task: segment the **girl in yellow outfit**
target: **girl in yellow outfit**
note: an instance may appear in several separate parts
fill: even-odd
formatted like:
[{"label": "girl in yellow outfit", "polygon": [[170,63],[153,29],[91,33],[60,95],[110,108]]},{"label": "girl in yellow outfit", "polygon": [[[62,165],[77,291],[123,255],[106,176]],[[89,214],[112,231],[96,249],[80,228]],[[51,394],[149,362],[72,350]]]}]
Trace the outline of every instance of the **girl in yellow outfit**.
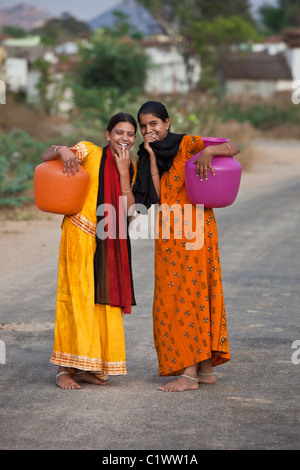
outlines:
[{"label": "girl in yellow outfit", "polygon": [[[129,211],[134,202],[131,188],[134,181],[134,168],[129,155],[129,151],[134,142],[136,134],[136,121],[131,115],[120,113],[111,118],[106,131],[106,137],[109,143],[105,148],[101,148],[90,142],[80,142],[71,149],[65,146],[51,147],[44,152],[42,159],[46,161],[61,157],[64,164],[64,170],[72,177],[76,177],[79,163],[90,175],[89,191],[81,212],[63,219],[59,262],[56,316],[53,353],[50,361],[59,366],[56,381],[57,385],[64,389],[81,389],[79,382],[83,381],[99,385],[107,385],[107,375],[126,374],[126,359],[123,320],[123,313],[130,313],[131,305],[135,305],[131,271],[131,264],[129,239],[110,239],[109,235],[101,238],[96,230],[99,219],[96,214],[96,209],[103,203],[112,204],[119,215],[118,200],[125,202]],[[120,222],[122,231],[126,225],[126,214]]]}]

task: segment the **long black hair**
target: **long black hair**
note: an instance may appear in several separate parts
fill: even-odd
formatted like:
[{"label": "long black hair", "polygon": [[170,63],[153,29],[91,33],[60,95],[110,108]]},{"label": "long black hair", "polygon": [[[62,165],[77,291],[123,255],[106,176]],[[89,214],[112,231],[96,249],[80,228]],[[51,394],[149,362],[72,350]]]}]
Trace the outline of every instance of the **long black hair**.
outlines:
[{"label": "long black hair", "polygon": [[106,129],[107,131],[111,132],[112,130],[118,123],[123,122],[130,122],[133,126],[135,130],[135,134],[137,130],[137,123],[135,119],[131,114],[120,112],[111,117]]},{"label": "long black hair", "polygon": [[149,101],[145,103],[144,103],[139,110],[137,115],[139,122],[140,120],[140,116],[144,114],[151,114],[159,118],[164,121],[169,118],[169,116],[166,107],[161,103],[157,101]]}]

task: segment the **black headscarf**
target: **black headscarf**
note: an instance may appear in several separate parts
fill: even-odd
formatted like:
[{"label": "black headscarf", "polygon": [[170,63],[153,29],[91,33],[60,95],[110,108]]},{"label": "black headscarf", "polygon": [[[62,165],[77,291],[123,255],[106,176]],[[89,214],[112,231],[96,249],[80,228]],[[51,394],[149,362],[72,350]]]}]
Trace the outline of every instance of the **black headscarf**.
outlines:
[{"label": "black headscarf", "polygon": [[[144,147],[144,143],[142,143],[139,148],[138,155],[139,159],[138,164],[136,180],[133,189],[136,204],[141,204],[148,209],[153,204],[158,203],[158,197],[153,182],[150,169],[150,158],[149,154]],[[165,139],[149,143],[156,156],[156,161],[159,171],[160,177],[162,176],[163,172],[168,171],[172,166],[174,158],[178,152],[181,141],[185,134],[176,134],[169,131]],[[169,117],[165,106],[161,103],[154,101],[147,101],[140,109],[138,113],[138,120],[141,114],[152,114],[164,121]],[[147,213],[147,211],[141,211],[141,213]]]}]

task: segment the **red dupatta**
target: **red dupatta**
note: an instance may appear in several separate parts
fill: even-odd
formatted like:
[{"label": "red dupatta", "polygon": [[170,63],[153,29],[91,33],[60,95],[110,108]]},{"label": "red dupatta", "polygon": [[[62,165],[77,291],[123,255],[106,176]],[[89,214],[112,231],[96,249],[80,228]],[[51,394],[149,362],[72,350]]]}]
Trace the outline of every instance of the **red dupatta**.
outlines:
[{"label": "red dupatta", "polygon": [[[99,184],[97,204],[97,221],[96,250],[94,260],[95,290],[95,303],[105,304],[121,308],[124,313],[131,314],[131,306],[135,304],[132,276],[131,261],[131,253],[130,240],[128,234],[127,216],[124,212],[121,189],[120,185],[119,174],[109,146],[106,146],[103,150],[99,173]],[[134,173],[132,163],[130,168],[131,180]]]}]

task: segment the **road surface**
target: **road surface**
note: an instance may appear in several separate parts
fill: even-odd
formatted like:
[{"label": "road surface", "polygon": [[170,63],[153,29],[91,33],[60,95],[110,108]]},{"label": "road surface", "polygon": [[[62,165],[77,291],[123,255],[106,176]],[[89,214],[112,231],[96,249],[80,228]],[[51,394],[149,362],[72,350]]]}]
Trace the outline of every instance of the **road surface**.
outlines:
[{"label": "road surface", "polygon": [[[213,386],[201,385],[197,391],[181,393],[167,393],[156,391],[167,380],[157,376],[157,363],[152,336],[153,240],[137,240],[133,242],[133,252],[136,296],[138,305],[130,316],[125,316],[128,376],[112,377],[109,387],[100,387],[84,384],[81,391],[63,391],[54,385],[56,368],[48,362],[52,350],[57,268],[57,256],[43,257],[12,271],[7,263],[7,274],[1,278],[0,292],[1,304],[0,339],[5,346],[5,364],[0,364],[0,448],[4,450],[25,449],[77,449],[111,451],[140,450],[165,452],[194,451],[198,457],[201,450],[272,450],[300,448],[300,405],[299,401],[300,365],[299,291],[300,215],[300,186],[299,173],[293,178],[265,187],[241,191],[235,204],[225,209],[216,210],[231,355],[231,362],[217,368],[217,383]],[[59,226],[53,232],[53,253],[57,253],[59,241]],[[15,250],[19,249],[22,237],[22,233],[16,240]]]}]

